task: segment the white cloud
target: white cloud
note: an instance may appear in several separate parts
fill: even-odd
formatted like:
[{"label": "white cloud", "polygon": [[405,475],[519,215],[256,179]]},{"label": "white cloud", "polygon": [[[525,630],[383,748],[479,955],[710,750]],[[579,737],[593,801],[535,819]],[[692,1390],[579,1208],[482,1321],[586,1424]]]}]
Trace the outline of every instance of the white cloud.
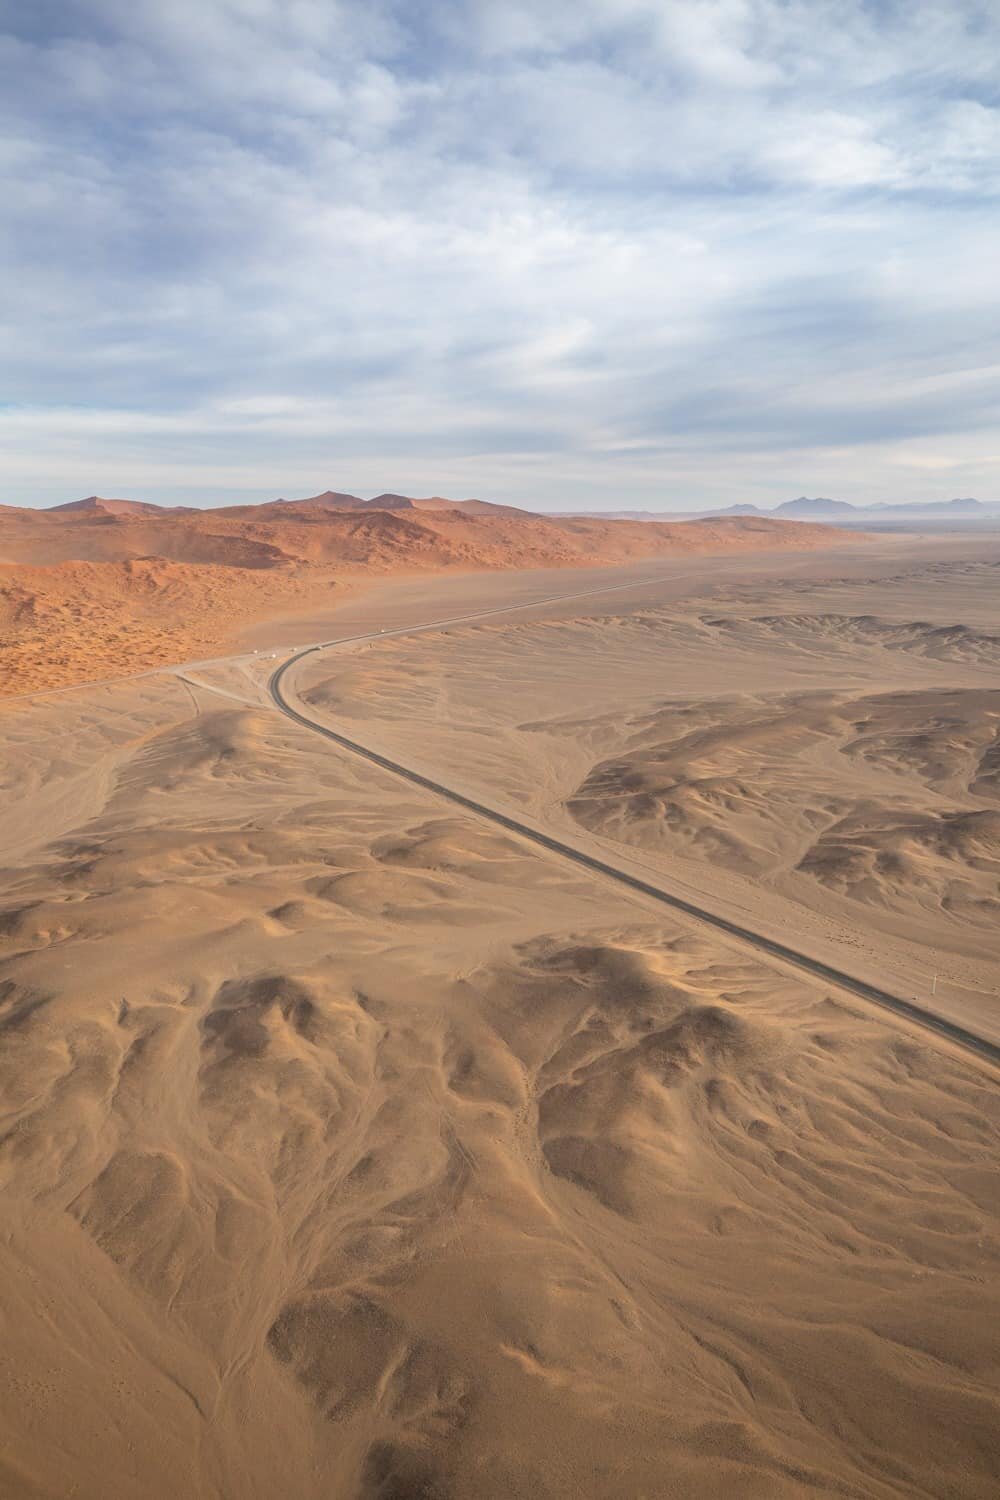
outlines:
[{"label": "white cloud", "polygon": [[991,4],[918,1],[898,11],[850,0],[567,0],[497,6],[490,0],[432,0],[424,7],[342,0],[78,0],[72,33],[26,24],[0,42],[12,88],[0,153],[0,185],[8,210],[2,272],[16,290],[3,336],[14,405],[3,416],[14,498],[29,499],[72,462],[86,490],[110,467],[110,488],[229,486],[288,490],[299,469],[338,486],[371,462],[370,487],[454,483],[522,501],[576,486],[685,500],[678,487],[720,500],[773,459],[771,483],[807,486],[811,464],[845,484],[899,484],[899,456],[925,440],[974,464],[1000,387],[989,353],[999,331],[993,286],[1000,239],[995,203],[1000,117],[990,103],[1000,72],[1000,20]]}]

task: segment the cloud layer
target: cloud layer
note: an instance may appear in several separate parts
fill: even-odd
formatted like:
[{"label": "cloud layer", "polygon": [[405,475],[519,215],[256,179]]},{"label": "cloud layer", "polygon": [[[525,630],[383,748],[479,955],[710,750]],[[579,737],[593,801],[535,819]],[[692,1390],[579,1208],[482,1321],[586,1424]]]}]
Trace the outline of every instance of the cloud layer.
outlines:
[{"label": "cloud layer", "polygon": [[994,287],[1000,256],[1000,12],[991,0],[666,0],[424,0],[37,0],[0,2],[0,64],[7,79],[0,156],[4,202],[4,388],[0,395],[9,502],[45,503],[89,490],[204,502],[340,487],[472,494],[537,505],[667,505],[779,500],[804,489],[858,500],[1000,495],[1000,319]]}]

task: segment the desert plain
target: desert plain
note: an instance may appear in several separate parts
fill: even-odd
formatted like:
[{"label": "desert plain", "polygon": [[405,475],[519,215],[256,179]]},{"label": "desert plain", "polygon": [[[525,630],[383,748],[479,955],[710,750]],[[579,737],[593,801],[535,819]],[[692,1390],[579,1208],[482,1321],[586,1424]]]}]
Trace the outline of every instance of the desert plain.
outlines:
[{"label": "desert plain", "polygon": [[1000,1106],[995,1065],[959,1045],[579,866],[288,719],[267,691],[273,673],[307,644],[341,641],[290,662],[282,688],[304,717],[514,820],[1000,1043],[1000,538],[953,535],[859,538],[811,527],[568,527],[474,512],[208,517],[188,524],[89,507],[83,521],[0,516],[7,575],[0,823],[0,1495],[88,1500],[466,1500],[520,1496],[985,1500],[1000,1487]]}]

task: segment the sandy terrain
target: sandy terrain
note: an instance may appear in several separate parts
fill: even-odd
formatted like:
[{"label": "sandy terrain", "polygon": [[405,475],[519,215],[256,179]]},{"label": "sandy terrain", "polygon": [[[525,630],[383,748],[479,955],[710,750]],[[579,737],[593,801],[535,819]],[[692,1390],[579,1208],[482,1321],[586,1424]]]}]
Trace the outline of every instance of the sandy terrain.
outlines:
[{"label": "sandy terrain", "polygon": [[825,548],[841,543],[841,536],[822,526],[742,518],[677,525],[541,517],[485,503],[378,497],[389,509],[343,507],[351,498],[328,494],[311,500],[209,510],[167,510],[138,501],[91,498],[46,512],[0,506],[0,694],[19,694],[111,677],[225,652],[247,626],[298,611],[327,611],[363,582],[411,573],[524,568],[574,568],[646,558]]},{"label": "sandy terrain", "polygon": [[[675,890],[824,958],[922,1002],[936,984],[937,1006],[1000,1037],[1000,610],[1000,553],[931,558],[924,548],[882,546],[877,576],[855,576],[873,562],[871,553],[841,574],[825,557],[799,560],[799,576],[771,581],[737,570],[694,579],[662,606],[650,592],[579,606],[567,617],[489,622],[383,644],[364,654],[313,656],[299,679],[306,702],[383,750],[503,807],[521,809],[550,832],[589,831],[606,850],[641,856],[641,867],[666,873]],[[876,599],[882,614],[861,613]]]},{"label": "sandy terrain", "polygon": [[[334,749],[265,705],[263,662],[253,659],[0,705],[0,1215],[1,1495],[36,1500],[332,1500],[500,1500],[507,1497],[992,1498],[1000,1478],[997,1366],[1000,1102],[992,1069],[625,895]],[[616,596],[309,658],[295,678],[317,712],[525,813],[706,889],[822,946],[850,925],[857,965],[921,942],[920,969],[941,951],[953,960],[945,1001],[989,1020],[989,881],[969,843],[913,841],[927,881],[918,891],[871,862],[883,901],[837,887],[840,844],[873,840],[874,806],[947,826],[995,808],[996,651],[989,625],[992,563],[879,545],[870,554],[696,561]],[[436,618],[549,592],[566,574],[404,580],[348,602],[336,633]],[[288,639],[332,621],[303,614],[278,629]],[[944,910],[941,860],[967,895]],[[704,784],[724,781],[729,820]],[[797,864],[823,846],[823,876]]]}]

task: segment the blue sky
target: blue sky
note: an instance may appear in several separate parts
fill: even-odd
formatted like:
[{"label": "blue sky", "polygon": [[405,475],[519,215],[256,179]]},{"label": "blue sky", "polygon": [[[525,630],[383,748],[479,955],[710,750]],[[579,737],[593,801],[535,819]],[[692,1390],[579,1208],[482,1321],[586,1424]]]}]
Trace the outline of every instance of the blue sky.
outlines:
[{"label": "blue sky", "polygon": [[804,491],[860,501],[1000,496],[1000,7],[995,0],[511,0],[0,0],[3,346],[0,428],[7,502],[46,504],[92,492],[212,504],[339,489],[473,495],[527,505],[682,508],[747,501],[768,505]]}]

